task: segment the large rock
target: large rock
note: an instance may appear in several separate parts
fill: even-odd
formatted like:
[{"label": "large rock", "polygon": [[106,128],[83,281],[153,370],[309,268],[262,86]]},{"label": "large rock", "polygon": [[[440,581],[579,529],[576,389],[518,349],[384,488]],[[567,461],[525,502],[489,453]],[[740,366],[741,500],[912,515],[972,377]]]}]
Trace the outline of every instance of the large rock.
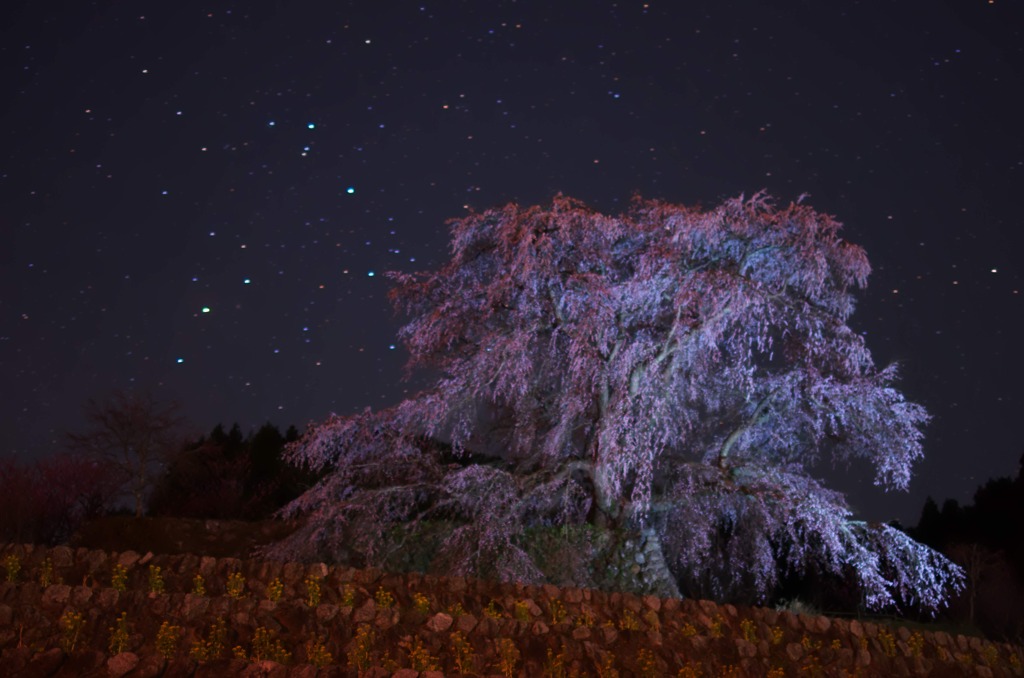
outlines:
[{"label": "large rock", "polygon": [[53,584],[45,589],[42,596],[42,606],[45,608],[56,608],[63,609],[68,603],[70,599],[71,587],[63,584]]},{"label": "large rock", "polygon": [[135,668],[140,662],[139,656],[131,652],[122,652],[107,659],[107,668],[111,678],[120,678]]},{"label": "large rock", "polygon": [[372,598],[367,600],[358,608],[353,613],[353,621],[356,623],[366,623],[374,620],[376,616],[376,603]]},{"label": "large rock", "polygon": [[163,674],[167,661],[158,655],[146,655],[140,659],[139,663],[134,670],[127,674],[124,678],[157,678]]},{"label": "large rock", "polygon": [[439,612],[432,617],[427,621],[426,626],[430,631],[437,633],[446,631],[453,625],[453,618],[445,612]]}]

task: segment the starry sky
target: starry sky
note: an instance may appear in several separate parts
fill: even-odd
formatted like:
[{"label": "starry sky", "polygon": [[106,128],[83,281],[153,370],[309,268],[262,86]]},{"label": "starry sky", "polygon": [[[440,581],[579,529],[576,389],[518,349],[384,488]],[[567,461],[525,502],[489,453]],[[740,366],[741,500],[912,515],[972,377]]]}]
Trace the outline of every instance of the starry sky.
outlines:
[{"label": "starry sky", "polygon": [[447,257],[447,219],[509,202],[542,203],[561,191],[604,211],[619,212],[634,194],[711,207],[726,198],[766,189],[784,203],[808,192],[810,204],[844,222],[846,238],[865,247],[875,270],[850,323],[867,338],[877,362],[903,364],[902,390],[934,415],[909,494],[886,494],[872,487],[867,469],[824,470],[864,518],[916,522],[926,495],[967,501],[987,478],[1015,474],[1022,450],[1024,290],[1020,199],[1024,196],[1024,9],[1016,0],[905,0],[900,2],[443,0],[295,2],[20,1],[7,11],[0,32],[0,409],[0,454],[32,459],[61,448],[63,432],[81,427],[83,402],[116,389],[150,390],[163,402],[180,401],[196,433],[236,420],[247,431],[269,421],[281,427],[396,402],[416,387],[402,381],[403,355],[384,271],[434,268]]}]

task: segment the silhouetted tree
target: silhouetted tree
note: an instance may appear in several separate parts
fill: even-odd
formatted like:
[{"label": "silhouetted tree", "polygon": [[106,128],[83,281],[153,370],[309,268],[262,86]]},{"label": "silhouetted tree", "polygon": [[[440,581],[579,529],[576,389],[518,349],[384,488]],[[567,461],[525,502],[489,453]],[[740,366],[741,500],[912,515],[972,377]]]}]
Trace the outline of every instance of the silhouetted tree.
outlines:
[{"label": "silhouetted tree", "polygon": [[[767,594],[781,571],[814,568],[854,577],[874,608],[905,600],[936,607],[961,580],[959,567],[895,529],[854,520],[843,496],[822,486],[809,472],[821,458],[869,463],[880,486],[905,490],[928,415],[894,389],[895,367],[876,369],[862,337],[845,324],[853,309],[852,289],[864,286],[870,269],[864,251],[840,238],[838,222],[799,203],[778,210],[760,193],[707,211],[637,199],[627,214],[611,218],[559,195],[550,208],[508,206],[454,221],[451,260],[437,271],[395,276],[392,298],[412,319],[400,333],[411,355],[409,366],[438,374],[434,388],[382,412],[332,418],[308,431],[290,451],[295,462],[328,471],[326,479],[288,508],[288,515],[310,513],[306,528],[281,544],[278,552],[313,558],[357,548],[372,562],[387,554],[411,527],[444,518],[454,524],[438,546],[434,562],[449,571],[537,581],[543,574],[524,545],[528,529],[552,525],[631,535],[621,544],[642,543],[644,575],[705,595]],[[423,434],[451,439],[456,463],[417,443]],[[501,464],[474,463],[459,456],[469,447],[501,451]]]},{"label": "silhouetted tree", "polygon": [[247,439],[248,453],[251,465],[250,474],[247,483],[247,516],[255,518],[269,515],[297,497],[313,481],[313,477],[301,472],[284,461],[283,454],[285,443],[298,440],[298,431],[291,425],[283,437],[278,429],[268,422]]},{"label": "silhouetted tree", "polygon": [[239,424],[235,422],[227,433],[225,433],[222,424],[218,424],[211,432],[209,439],[210,442],[220,447],[224,456],[233,457],[243,453],[245,438],[240,428]]},{"label": "silhouetted tree", "polygon": [[1020,485],[1010,478],[990,479],[975,492],[972,511],[975,515],[973,527],[978,538],[989,546],[1000,547],[1024,543],[1024,494],[1020,493]]},{"label": "silhouetted tree", "polygon": [[177,442],[183,420],[176,404],[160,405],[151,394],[141,394],[117,391],[104,401],[89,400],[84,409],[89,427],[82,433],[68,433],[69,446],[72,450],[104,461],[118,474],[133,499],[135,515],[141,517],[144,511],[146,495],[151,486],[155,470]]},{"label": "silhouetted tree", "polygon": [[171,456],[166,469],[156,482],[150,504],[153,515],[203,519],[230,519],[239,518],[243,511],[246,481],[249,474],[250,466],[248,458],[237,450],[232,454],[227,454],[225,444],[216,442],[220,437],[210,435],[209,439],[202,439],[196,443],[185,447]]},{"label": "silhouetted tree", "polygon": [[248,450],[252,466],[251,473],[253,483],[264,483],[272,479],[281,467],[281,454],[284,444],[284,438],[276,427],[268,422],[259,429],[251,437],[248,442]]},{"label": "silhouetted tree", "polygon": [[997,565],[1000,561],[998,553],[976,543],[961,543],[951,545],[946,553],[958,564],[962,567],[965,573],[965,585],[964,596],[967,600],[968,608],[967,619],[969,624],[975,624],[975,610],[978,590],[981,583]]},{"label": "silhouetted tree", "polygon": [[917,526],[911,532],[912,537],[922,543],[941,551],[946,538],[942,516],[938,506],[932,497],[928,496],[922,509],[922,513]]},{"label": "silhouetted tree", "polygon": [[31,542],[36,540],[41,508],[41,493],[32,468],[12,458],[1,458],[0,463],[0,538],[8,542]]},{"label": "silhouetted tree", "polygon": [[[184,447],[172,456],[165,472],[156,484],[151,503],[153,514],[192,518],[231,519],[253,519],[267,517],[300,494],[312,480],[283,461],[282,454],[288,436],[282,436],[278,429],[269,423],[245,437],[236,422],[227,434],[219,423],[208,436]],[[293,441],[299,437],[294,427],[290,427],[288,433]]]},{"label": "silhouetted tree", "polygon": [[1019,472],[1017,477],[990,479],[976,490],[972,503],[962,506],[955,499],[946,499],[940,511],[931,497],[926,501],[919,523],[912,533],[916,538],[942,551],[963,567],[966,574],[966,590],[952,603],[949,613],[953,619],[975,624],[989,636],[1019,642],[1024,636],[1024,527],[1024,483]]}]

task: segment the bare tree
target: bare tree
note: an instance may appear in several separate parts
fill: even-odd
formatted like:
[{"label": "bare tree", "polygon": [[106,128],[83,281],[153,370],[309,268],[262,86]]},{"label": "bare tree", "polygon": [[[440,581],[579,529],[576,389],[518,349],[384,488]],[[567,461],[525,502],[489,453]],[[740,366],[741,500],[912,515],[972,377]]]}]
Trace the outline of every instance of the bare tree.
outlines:
[{"label": "bare tree", "polygon": [[965,573],[965,595],[968,605],[967,619],[969,624],[974,625],[976,621],[976,610],[978,595],[983,583],[994,573],[1006,567],[1005,557],[1001,554],[975,542],[968,543],[961,542],[952,545],[945,550],[951,559],[962,567]]},{"label": "bare tree", "polygon": [[133,497],[135,516],[142,517],[147,493],[153,481],[155,472],[177,442],[183,420],[177,404],[161,405],[150,393],[140,394],[118,391],[103,401],[89,400],[84,409],[89,427],[82,433],[68,433],[69,446],[74,451],[94,456],[107,462],[121,478],[122,486]]}]

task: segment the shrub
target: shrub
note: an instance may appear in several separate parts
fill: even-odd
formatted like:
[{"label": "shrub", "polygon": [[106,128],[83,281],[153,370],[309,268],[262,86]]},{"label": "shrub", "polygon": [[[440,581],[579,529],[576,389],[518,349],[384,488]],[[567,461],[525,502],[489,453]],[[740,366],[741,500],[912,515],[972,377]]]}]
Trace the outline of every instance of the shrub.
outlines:
[{"label": "shrub", "polygon": [[399,645],[407,652],[410,666],[413,670],[420,671],[440,671],[438,659],[430,654],[423,644],[421,639],[416,637],[401,640]]},{"label": "shrub", "polygon": [[633,611],[629,609],[625,609],[619,622],[619,629],[625,631],[640,631],[640,620]]},{"label": "shrub", "polygon": [[742,636],[747,642],[756,643],[757,639],[756,632],[756,627],[753,621],[749,619],[743,619],[740,624],[740,628]]},{"label": "shrub", "polygon": [[164,621],[158,630],[155,642],[157,653],[165,659],[170,660],[175,656],[182,633],[182,628]]},{"label": "shrub", "polygon": [[264,627],[259,627],[255,630],[252,642],[252,648],[250,656],[250,660],[255,663],[265,660],[270,660],[281,664],[285,664],[289,662],[291,658],[291,653],[286,650],[280,640],[275,637],[272,631]]},{"label": "shrub", "polygon": [[319,668],[333,664],[334,660],[332,655],[327,649],[324,641],[319,636],[308,641],[305,646],[306,659],[307,663]]},{"label": "shrub", "polygon": [[266,591],[267,599],[276,603],[282,598],[284,588],[280,578],[274,578],[267,586]]},{"label": "shrub", "polygon": [[413,596],[413,605],[416,612],[424,615],[429,614],[430,608],[430,601],[422,592],[416,592]]},{"label": "shrub", "polygon": [[10,554],[4,558],[4,565],[6,572],[6,582],[13,583],[17,581],[21,568],[21,562],[17,555]]},{"label": "shrub", "polygon": [[657,678],[659,674],[656,659],[653,653],[649,650],[645,648],[641,648],[638,652],[637,659],[637,670],[639,675],[643,678]]},{"label": "shrub", "polygon": [[226,622],[222,619],[218,619],[211,624],[208,631],[206,640],[198,639],[194,641],[189,654],[194,659],[201,662],[221,658],[226,648],[227,632]]},{"label": "shrub", "polygon": [[0,542],[54,544],[68,540],[83,522],[103,513],[119,491],[120,477],[106,462],[69,454],[62,454],[25,465],[13,459],[0,460]]},{"label": "shrub", "polygon": [[46,588],[55,582],[52,559],[50,557],[46,557],[40,566],[39,575],[39,583],[42,588]]},{"label": "shrub", "polygon": [[74,651],[78,643],[85,628],[85,621],[84,617],[81,613],[74,610],[68,609],[63,613],[58,622],[61,633],[60,644],[62,649],[69,654]]},{"label": "shrub", "polygon": [[549,603],[549,613],[552,624],[557,625],[566,619],[567,613],[565,605],[559,599],[552,599]]},{"label": "shrub", "polygon": [[483,613],[485,617],[493,619],[499,619],[503,616],[501,611],[494,600],[490,600],[488,604],[483,610]]},{"label": "shrub", "polygon": [[462,632],[455,631],[450,637],[450,644],[452,661],[459,674],[471,673],[474,668],[474,663],[473,659],[474,655],[471,643],[467,640]]},{"label": "shrub", "polygon": [[129,627],[127,617],[127,612],[122,612],[115,622],[114,626],[108,629],[110,636],[108,646],[109,655],[114,656],[128,650],[128,645],[130,637]]},{"label": "shrub", "polygon": [[567,678],[567,667],[568,657],[566,649],[563,643],[561,651],[556,655],[551,648],[547,648],[547,655],[545,665],[545,675],[554,678]]},{"label": "shrub", "polygon": [[240,572],[236,571],[231,573],[228,577],[226,585],[226,588],[228,596],[234,599],[240,599],[244,597],[245,585],[245,578]]},{"label": "shrub", "polygon": [[342,589],[340,603],[342,607],[354,607],[355,597],[355,588],[347,584]]},{"label": "shrub", "polygon": [[116,564],[113,569],[111,576],[111,587],[120,592],[126,591],[128,574],[126,567],[120,564]]},{"label": "shrub", "polygon": [[355,667],[360,673],[369,669],[373,662],[375,639],[375,634],[370,626],[362,624],[357,629],[353,642],[352,648],[349,653],[348,660],[349,664]]},{"label": "shrub", "polygon": [[304,581],[307,591],[306,604],[312,608],[319,605],[321,598],[321,583],[319,579],[313,575],[308,575]]},{"label": "shrub", "polygon": [[521,657],[520,652],[513,640],[509,638],[500,638],[495,641],[495,646],[498,657],[497,667],[502,674],[507,678],[513,678],[516,674],[517,666]]},{"label": "shrub", "polygon": [[394,606],[395,600],[393,594],[381,587],[379,587],[375,594],[375,600],[378,607],[382,609],[389,609]]},{"label": "shrub", "polygon": [[160,567],[155,565],[150,565],[148,571],[148,581],[149,591],[152,593],[161,594],[165,593],[165,585]]}]

